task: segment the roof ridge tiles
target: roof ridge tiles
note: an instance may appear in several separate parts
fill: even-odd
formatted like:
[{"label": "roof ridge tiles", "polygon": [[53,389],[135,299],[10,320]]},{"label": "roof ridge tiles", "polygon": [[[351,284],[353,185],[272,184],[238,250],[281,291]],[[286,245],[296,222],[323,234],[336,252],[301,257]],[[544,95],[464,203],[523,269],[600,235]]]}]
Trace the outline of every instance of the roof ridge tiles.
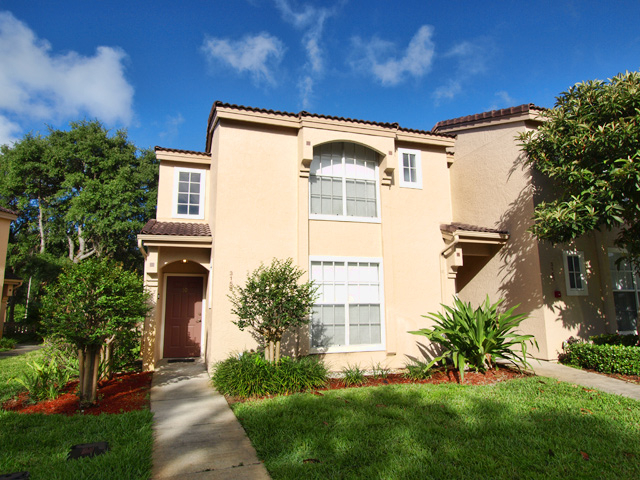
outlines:
[{"label": "roof ridge tiles", "polygon": [[200,155],[211,156],[211,154],[212,153],[189,150],[180,149],[163,147],[159,146],[155,146],[153,151],[162,151],[179,153],[190,154],[195,154]]},{"label": "roof ridge tiles", "polygon": [[548,110],[546,108],[537,106],[533,103],[529,103],[502,109],[492,110],[465,116],[440,121],[434,126],[432,130],[436,130],[442,128],[460,125],[480,120],[492,119],[532,111],[538,111],[540,112]]}]

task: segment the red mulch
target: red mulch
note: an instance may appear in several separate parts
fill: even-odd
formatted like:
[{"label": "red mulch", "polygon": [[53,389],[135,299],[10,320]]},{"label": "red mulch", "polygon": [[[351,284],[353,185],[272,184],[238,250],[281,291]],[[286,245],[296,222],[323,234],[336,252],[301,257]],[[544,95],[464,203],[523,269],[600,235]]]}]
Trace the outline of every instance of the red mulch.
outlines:
[{"label": "red mulch", "polygon": [[76,394],[78,381],[69,382],[64,389],[64,393],[59,397],[53,400],[42,401],[36,404],[29,403],[28,393],[23,392],[16,398],[6,402],[1,406],[5,410],[28,414],[35,413],[72,415],[83,414],[98,415],[104,413],[121,413],[149,408],[149,391],[151,386],[152,372],[142,372],[140,373],[122,373],[114,375],[113,379],[99,382],[97,392],[98,400],[95,405],[79,410],[79,399]]},{"label": "red mulch", "polygon": [[[447,370],[436,370],[430,378],[422,380],[413,380],[405,378],[403,374],[388,374],[386,378],[374,378],[366,375],[364,384],[356,385],[346,386],[341,378],[333,378],[329,380],[326,386],[315,389],[314,394],[321,395],[320,391],[349,388],[355,388],[397,384],[432,384],[461,383],[458,370],[449,369]],[[470,372],[465,372],[463,385],[486,385],[529,376],[530,374],[522,372],[506,367],[502,367],[498,370],[490,370],[484,373]],[[225,396],[229,404],[247,401],[248,399],[231,396]],[[272,398],[273,395],[259,398]]]}]

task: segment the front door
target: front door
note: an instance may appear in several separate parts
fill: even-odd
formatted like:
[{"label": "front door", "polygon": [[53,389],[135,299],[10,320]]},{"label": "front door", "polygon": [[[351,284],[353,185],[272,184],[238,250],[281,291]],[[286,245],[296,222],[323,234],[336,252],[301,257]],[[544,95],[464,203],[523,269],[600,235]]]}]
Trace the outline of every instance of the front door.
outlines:
[{"label": "front door", "polygon": [[164,342],[164,358],[198,357],[200,354],[202,311],[203,277],[192,277],[170,276],[167,279],[165,319]]}]

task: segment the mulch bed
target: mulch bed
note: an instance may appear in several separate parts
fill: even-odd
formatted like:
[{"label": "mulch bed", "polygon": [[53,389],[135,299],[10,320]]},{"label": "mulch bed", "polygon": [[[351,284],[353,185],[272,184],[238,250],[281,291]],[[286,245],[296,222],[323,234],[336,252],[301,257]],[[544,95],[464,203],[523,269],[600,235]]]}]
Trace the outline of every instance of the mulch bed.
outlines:
[{"label": "mulch bed", "polygon": [[95,405],[81,410],[79,406],[79,399],[76,393],[78,381],[69,382],[64,389],[64,393],[56,399],[43,401],[35,404],[31,403],[27,392],[22,392],[17,397],[6,402],[1,406],[5,410],[28,414],[36,413],[51,414],[76,415],[80,414],[89,415],[99,415],[103,413],[114,414],[149,408],[150,404],[149,393],[152,377],[152,372],[143,372],[139,373],[122,373],[114,375],[113,379],[99,382],[97,393],[98,400]]},{"label": "mulch bed", "polygon": [[[331,378],[325,386],[313,390],[314,394],[321,395],[321,391],[349,388],[371,387],[375,386],[399,384],[432,384],[461,383],[458,369],[441,369],[435,371],[430,378],[421,380],[412,380],[407,378],[402,374],[389,374],[384,378],[374,378],[366,375],[364,384],[347,386],[341,378]],[[523,377],[530,376],[531,374],[506,367],[500,367],[499,370],[490,370],[484,373],[470,372],[465,372],[463,385],[488,385]],[[229,404],[240,403],[249,400],[255,400],[255,398],[250,399],[228,396],[224,396]],[[272,398],[272,395],[259,398]]]}]

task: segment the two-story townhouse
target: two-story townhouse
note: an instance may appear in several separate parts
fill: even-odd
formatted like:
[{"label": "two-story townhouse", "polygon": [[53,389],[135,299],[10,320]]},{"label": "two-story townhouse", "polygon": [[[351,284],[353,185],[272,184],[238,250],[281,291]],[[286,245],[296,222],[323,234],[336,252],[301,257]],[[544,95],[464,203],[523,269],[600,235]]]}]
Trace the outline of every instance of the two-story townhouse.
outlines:
[{"label": "two-story townhouse", "polygon": [[411,358],[423,358],[421,340],[407,332],[429,325],[422,315],[440,309],[440,303],[450,303],[453,293],[477,304],[488,294],[492,299],[505,298],[507,306],[521,304],[520,311],[528,315],[522,330],[535,335],[540,345],[535,357],[554,360],[567,337],[637,329],[638,281],[626,264],[619,268],[612,234],[597,232],[562,248],[539,242],[527,232],[538,195],[544,194],[544,181],[525,165],[516,137],[522,130],[538,128],[543,109],[527,105],[439,122],[432,131],[411,130],[394,123],[382,123],[312,114],[274,111],[215,102],[209,115],[205,153],[155,147],[160,164],[157,218],[148,222],[138,238],[145,258],[145,283],[156,305],[144,326],[143,364],[151,369],[160,358],[203,356],[208,364],[257,345],[254,338],[234,325],[228,296],[230,283],[242,283],[249,272],[275,258],[292,258],[320,288],[311,326],[291,333],[283,342],[284,353],[323,355],[334,370],[350,363],[401,367]]}]

